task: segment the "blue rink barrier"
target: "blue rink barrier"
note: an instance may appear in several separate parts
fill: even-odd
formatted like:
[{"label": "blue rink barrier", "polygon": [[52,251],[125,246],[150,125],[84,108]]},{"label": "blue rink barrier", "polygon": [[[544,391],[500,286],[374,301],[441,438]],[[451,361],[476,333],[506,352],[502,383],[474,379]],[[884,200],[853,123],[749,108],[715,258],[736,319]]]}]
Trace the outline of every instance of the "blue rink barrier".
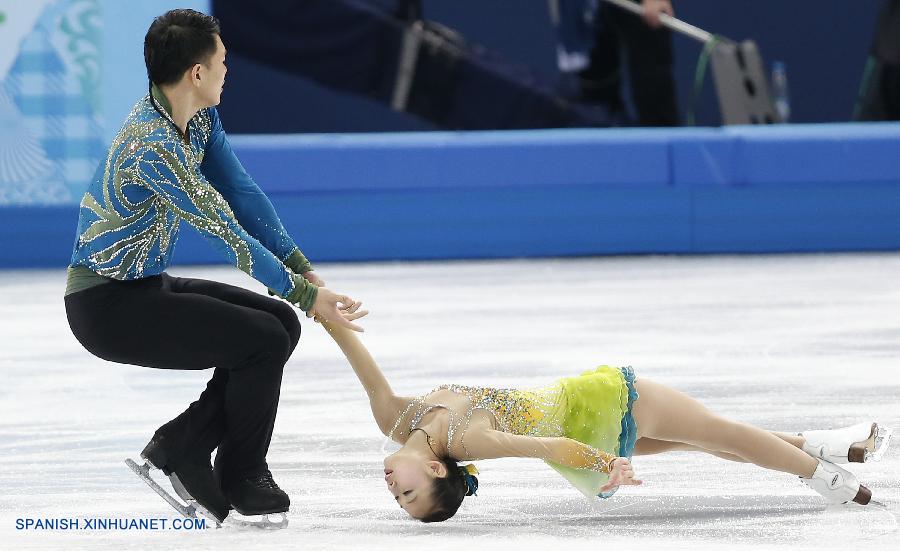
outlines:
[{"label": "blue rink barrier", "polygon": [[[230,136],[234,148],[249,173],[270,196],[288,230],[312,261],[480,258],[659,253],[733,253],[900,250],[900,124],[878,124],[835,124],[683,129],[600,129],[340,135]],[[64,266],[69,260],[77,214],[76,206],[58,207],[0,207],[0,267]],[[174,259],[180,264],[224,262],[201,238],[184,223]]]}]

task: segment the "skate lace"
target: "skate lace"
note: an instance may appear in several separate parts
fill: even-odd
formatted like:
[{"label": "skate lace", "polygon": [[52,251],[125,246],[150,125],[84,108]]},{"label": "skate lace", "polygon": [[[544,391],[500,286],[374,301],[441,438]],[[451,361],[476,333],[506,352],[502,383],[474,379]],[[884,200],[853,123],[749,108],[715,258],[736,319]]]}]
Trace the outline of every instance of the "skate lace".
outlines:
[{"label": "skate lace", "polygon": [[259,488],[274,489],[280,489],[276,482],[275,482],[271,473],[269,472],[260,475],[249,479],[251,483],[255,486]]}]

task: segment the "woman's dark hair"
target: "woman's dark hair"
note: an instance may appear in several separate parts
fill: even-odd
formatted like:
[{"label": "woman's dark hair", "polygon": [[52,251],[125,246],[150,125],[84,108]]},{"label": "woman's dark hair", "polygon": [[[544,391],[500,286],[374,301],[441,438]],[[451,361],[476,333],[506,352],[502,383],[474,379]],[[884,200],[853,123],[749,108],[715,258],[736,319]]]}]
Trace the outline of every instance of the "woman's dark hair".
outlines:
[{"label": "woman's dark hair", "polygon": [[[457,462],[448,456],[441,459],[447,471],[447,476],[435,478],[432,485],[431,494],[434,506],[431,512],[420,520],[427,523],[444,521],[455,515],[463,500],[468,495],[472,495],[477,488],[478,482],[476,477],[467,473],[464,467],[459,466]],[[471,477],[473,488],[466,482],[466,477]]]},{"label": "woman's dark hair", "polygon": [[198,63],[205,63],[216,50],[215,36],[221,33],[217,18],[189,9],[175,9],[155,18],[147,32],[144,43],[144,55],[148,78],[152,84],[165,85],[176,83],[189,68]]}]

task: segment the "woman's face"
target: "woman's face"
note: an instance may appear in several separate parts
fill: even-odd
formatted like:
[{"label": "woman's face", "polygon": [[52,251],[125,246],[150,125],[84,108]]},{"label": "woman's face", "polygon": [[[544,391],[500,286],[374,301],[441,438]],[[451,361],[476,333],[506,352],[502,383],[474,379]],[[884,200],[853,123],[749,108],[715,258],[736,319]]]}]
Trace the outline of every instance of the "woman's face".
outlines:
[{"label": "woman's face", "polygon": [[440,461],[428,460],[415,453],[409,453],[401,450],[385,458],[384,463],[384,477],[389,491],[400,506],[413,517],[418,519],[427,515],[432,510],[431,489],[433,479],[439,476],[446,470],[444,466]]}]

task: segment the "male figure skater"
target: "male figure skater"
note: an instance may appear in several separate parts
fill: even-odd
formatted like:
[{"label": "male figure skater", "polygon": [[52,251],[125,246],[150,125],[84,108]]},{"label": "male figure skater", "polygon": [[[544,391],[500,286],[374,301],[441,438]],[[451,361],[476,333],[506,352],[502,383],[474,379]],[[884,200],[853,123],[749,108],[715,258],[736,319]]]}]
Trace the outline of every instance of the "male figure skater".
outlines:
[{"label": "male figure skater", "polygon": [[[216,18],[191,10],[172,10],[155,19],[145,36],[144,51],[150,92],[137,103],[116,136],[82,200],[74,250],[68,275],[65,303],[70,327],[78,340],[90,353],[110,361],[158,368],[190,370],[215,368],[205,391],[182,413],[159,428],[140,455],[168,475],[180,497],[192,499],[221,521],[232,507],[246,516],[288,511],[290,500],[274,481],[265,461],[277,412],[283,367],[300,339],[300,323],[294,310],[285,302],[218,282],[166,275],[181,220],[191,225],[236,266],[301,310],[355,330],[362,330],[351,322],[364,314],[350,297],[329,291],[284,228],[267,197],[248,176],[231,149],[214,106],[219,103],[226,73],[225,51]],[[211,452],[217,448],[215,476],[210,463]]]}]

